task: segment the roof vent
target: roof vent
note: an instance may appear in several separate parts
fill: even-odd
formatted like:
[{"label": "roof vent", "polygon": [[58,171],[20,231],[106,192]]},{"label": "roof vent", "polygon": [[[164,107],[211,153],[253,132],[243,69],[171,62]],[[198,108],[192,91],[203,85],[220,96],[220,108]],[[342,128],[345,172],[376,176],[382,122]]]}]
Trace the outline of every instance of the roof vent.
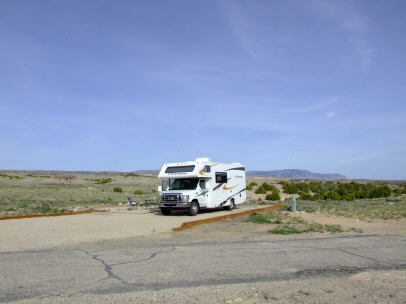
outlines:
[{"label": "roof vent", "polygon": [[196,162],[211,162],[211,158],[198,158],[197,157]]}]

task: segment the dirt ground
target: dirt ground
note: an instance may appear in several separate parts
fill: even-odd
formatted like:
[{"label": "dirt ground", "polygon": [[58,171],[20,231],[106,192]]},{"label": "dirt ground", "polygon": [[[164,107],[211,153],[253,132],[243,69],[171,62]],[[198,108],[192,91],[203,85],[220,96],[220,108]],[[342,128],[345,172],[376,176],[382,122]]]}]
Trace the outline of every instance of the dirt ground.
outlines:
[{"label": "dirt ground", "polygon": [[256,206],[245,205],[231,211],[223,211],[203,212],[194,217],[190,217],[186,213],[168,216],[163,216],[158,209],[154,211],[141,209],[130,210],[126,207],[112,207],[106,213],[96,212],[89,214],[7,220],[0,221],[0,243],[1,251],[39,250],[62,247],[71,248],[85,242],[100,242],[117,241],[130,238],[155,239],[173,237],[184,237],[202,241],[215,235],[217,239],[230,239],[241,240],[249,238],[254,239],[274,240],[306,238],[322,238],[351,235],[406,235],[406,219],[394,220],[386,220],[355,218],[347,218],[307,212],[288,213],[294,217],[299,217],[308,222],[314,222],[321,225],[340,225],[345,232],[332,234],[328,232],[322,233],[317,232],[285,235],[270,234],[268,231],[276,227],[276,224],[259,224],[248,222],[248,216],[242,217],[232,220],[227,220],[215,223],[199,225],[182,231],[173,231],[172,228],[180,227],[184,222],[202,220],[260,207]]},{"label": "dirt ground", "polygon": [[202,238],[209,237],[210,233],[214,233],[218,236],[227,238],[231,237],[246,238],[261,238],[277,240],[286,239],[311,238],[317,238],[352,235],[406,235],[406,217],[399,220],[383,220],[375,219],[373,220],[357,218],[347,218],[335,216],[329,216],[318,213],[296,212],[298,213],[289,213],[294,217],[299,217],[306,221],[320,224],[331,225],[341,225],[344,231],[339,233],[317,233],[319,232],[284,235],[271,234],[267,232],[277,226],[274,224],[256,224],[247,221],[247,217],[205,225],[198,226],[182,231],[182,233],[191,237]]}]

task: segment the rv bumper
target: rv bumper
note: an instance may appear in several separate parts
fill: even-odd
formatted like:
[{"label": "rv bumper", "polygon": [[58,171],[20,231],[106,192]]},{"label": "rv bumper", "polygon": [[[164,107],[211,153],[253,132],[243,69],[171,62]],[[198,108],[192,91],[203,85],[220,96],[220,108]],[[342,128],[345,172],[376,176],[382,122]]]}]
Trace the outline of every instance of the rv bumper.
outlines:
[{"label": "rv bumper", "polygon": [[181,202],[175,203],[161,202],[157,204],[160,209],[187,209],[190,207],[191,203],[191,202]]}]

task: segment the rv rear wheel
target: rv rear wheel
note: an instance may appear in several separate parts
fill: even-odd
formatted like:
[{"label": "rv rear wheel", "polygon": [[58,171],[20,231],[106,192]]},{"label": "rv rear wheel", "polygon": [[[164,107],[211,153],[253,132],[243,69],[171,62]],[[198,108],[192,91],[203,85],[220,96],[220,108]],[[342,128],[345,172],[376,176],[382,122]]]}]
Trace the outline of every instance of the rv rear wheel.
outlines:
[{"label": "rv rear wheel", "polygon": [[195,216],[197,215],[199,210],[199,206],[197,202],[193,201],[190,206],[188,211],[190,216]]},{"label": "rv rear wheel", "polygon": [[162,214],[165,215],[170,215],[171,213],[171,209],[161,209]]},{"label": "rv rear wheel", "polygon": [[227,210],[231,210],[236,208],[235,204],[234,199],[231,199],[229,205],[230,206],[228,206],[222,207]]}]

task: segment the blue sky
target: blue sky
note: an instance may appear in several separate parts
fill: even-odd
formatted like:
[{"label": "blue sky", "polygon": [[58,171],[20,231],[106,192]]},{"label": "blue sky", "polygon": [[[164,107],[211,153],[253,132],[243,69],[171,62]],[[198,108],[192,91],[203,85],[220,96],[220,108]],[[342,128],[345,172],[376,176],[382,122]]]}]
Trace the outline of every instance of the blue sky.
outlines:
[{"label": "blue sky", "polygon": [[352,178],[391,179],[406,179],[406,0],[373,1],[319,1],[173,0],[169,1],[91,0],[82,1],[26,0],[0,0],[0,170],[62,170],[129,171],[160,168],[163,163],[193,160],[198,157],[210,157],[217,162],[241,162],[250,170],[303,169],[319,173],[339,173]]}]

